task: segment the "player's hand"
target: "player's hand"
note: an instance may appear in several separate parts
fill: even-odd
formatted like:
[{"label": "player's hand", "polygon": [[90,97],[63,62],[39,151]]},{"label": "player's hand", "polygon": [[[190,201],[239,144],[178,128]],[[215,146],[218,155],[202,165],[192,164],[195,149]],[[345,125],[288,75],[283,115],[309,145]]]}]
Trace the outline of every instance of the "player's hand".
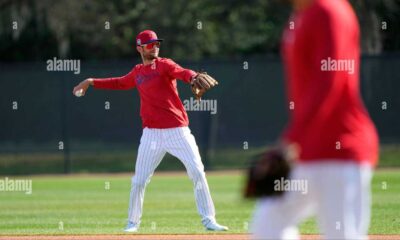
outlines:
[{"label": "player's hand", "polygon": [[245,198],[260,198],[276,196],[280,196],[285,192],[281,191],[276,191],[275,186],[277,181],[275,180],[288,179],[293,165],[293,160],[289,154],[286,154],[286,151],[290,151],[284,146],[276,146],[256,156],[248,170],[247,176],[247,180],[245,185],[244,194]]},{"label": "player's hand", "polygon": [[284,155],[286,159],[288,159],[292,161],[294,161],[298,160],[300,153],[300,148],[298,144],[296,143],[290,143],[283,141],[282,141],[278,143],[278,145],[274,148],[277,150],[283,155]]},{"label": "player's hand", "polygon": [[86,92],[89,87],[89,86],[93,84],[93,80],[92,78],[88,78],[80,83],[76,86],[75,86],[73,90],[73,94],[78,97],[84,96]]},{"label": "player's hand", "polygon": [[217,81],[212,77],[205,72],[200,72],[192,79],[191,84],[191,89],[193,93],[195,96],[196,100],[200,100],[203,94],[210,89],[218,85],[218,81]]}]

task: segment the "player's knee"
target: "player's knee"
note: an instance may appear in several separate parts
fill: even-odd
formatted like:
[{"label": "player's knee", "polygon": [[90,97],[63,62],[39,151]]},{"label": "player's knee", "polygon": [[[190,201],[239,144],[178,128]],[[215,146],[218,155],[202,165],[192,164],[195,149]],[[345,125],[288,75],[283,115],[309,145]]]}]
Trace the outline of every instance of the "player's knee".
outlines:
[{"label": "player's knee", "polygon": [[132,186],[133,187],[137,187],[141,188],[146,186],[149,183],[150,179],[151,178],[146,178],[135,175],[135,176],[132,177],[132,182],[131,180]]},{"label": "player's knee", "polygon": [[190,169],[188,169],[188,174],[191,179],[195,182],[199,181],[200,180],[205,179],[205,175],[204,168],[203,166],[199,167],[194,167]]}]

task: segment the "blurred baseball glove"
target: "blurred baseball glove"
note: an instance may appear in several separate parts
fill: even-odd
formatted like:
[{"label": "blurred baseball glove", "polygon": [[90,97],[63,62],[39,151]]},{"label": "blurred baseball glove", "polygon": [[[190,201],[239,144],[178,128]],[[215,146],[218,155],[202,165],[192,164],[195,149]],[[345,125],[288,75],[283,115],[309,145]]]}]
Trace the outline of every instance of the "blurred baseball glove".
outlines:
[{"label": "blurred baseball glove", "polygon": [[275,191],[275,180],[288,179],[290,173],[292,162],[291,156],[287,154],[283,151],[279,149],[273,149],[268,151],[257,156],[255,162],[254,160],[252,164],[248,171],[247,180],[244,191],[244,198],[256,198],[272,196],[278,196],[283,195],[284,191]]},{"label": "blurred baseball glove", "polygon": [[199,72],[194,78],[191,83],[191,89],[194,95],[197,100],[201,99],[202,95],[207,91],[218,84],[218,82],[212,77],[205,72]]}]

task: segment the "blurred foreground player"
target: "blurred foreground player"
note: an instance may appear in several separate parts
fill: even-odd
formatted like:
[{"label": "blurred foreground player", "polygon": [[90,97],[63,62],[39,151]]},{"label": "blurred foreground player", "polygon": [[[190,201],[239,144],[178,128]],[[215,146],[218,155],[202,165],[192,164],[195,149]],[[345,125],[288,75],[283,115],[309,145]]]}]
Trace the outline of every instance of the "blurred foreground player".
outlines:
[{"label": "blurred foreground player", "polygon": [[367,239],[370,216],[370,186],[373,170],[378,158],[378,138],[376,130],[362,102],[359,90],[359,27],[356,16],[347,0],[292,0],[294,11],[284,32],[282,42],[282,51],[286,73],[286,85],[290,115],[290,119],[286,129],[281,138],[280,151],[285,152],[288,146],[295,146],[298,158],[290,174],[290,180],[301,180],[307,184],[306,192],[291,187],[282,195],[261,198],[257,204],[251,228],[253,239],[299,239],[298,224],[307,217],[316,216],[320,230],[325,239]]}]

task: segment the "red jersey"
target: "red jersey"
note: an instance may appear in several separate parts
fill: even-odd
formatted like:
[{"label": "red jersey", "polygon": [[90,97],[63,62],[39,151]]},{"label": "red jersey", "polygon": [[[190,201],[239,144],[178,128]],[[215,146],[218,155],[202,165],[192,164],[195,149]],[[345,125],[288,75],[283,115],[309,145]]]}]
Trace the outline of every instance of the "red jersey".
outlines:
[{"label": "red jersey", "polygon": [[307,9],[293,14],[284,33],[282,43],[282,53],[286,69],[286,82],[289,105],[291,109],[289,123],[283,135],[284,140],[297,143],[300,148],[300,162],[332,160],[355,161],[361,163],[367,162],[375,166],[378,156],[378,138],[376,130],[363,104],[359,91],[359,28],[357,19],[349,3],[345,0],[315,0]]},{"label": "red jersey", "polygon": [[183,68],[170,59],[164,58],[156,58],[153,63],[148,65],[138,64],[126,75],[122,77],[94,79],[93,83],[95,88],[104,89],[108,89],[125,90],[134,88],[138,89],[141,104],[140,109],[140,113],[143,127],[154,128],[170,128],[188,126],[188,117],[183,105],[179,97],[177,87],[177,83],[176,79],[180,79],[189,84],[192,77],[197,74],[194,71]]}]

